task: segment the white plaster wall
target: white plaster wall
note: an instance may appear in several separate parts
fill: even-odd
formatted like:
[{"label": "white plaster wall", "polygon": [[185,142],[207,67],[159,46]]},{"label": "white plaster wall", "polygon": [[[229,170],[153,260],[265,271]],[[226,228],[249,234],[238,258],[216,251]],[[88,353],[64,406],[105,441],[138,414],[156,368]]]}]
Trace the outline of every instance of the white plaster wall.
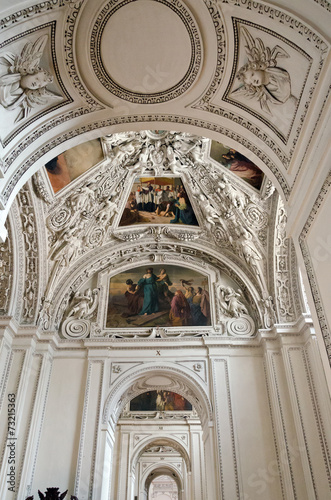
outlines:
[{"label": "white plaster wall", "polygon": [[229,361],[231,397],[233,408],[236,443],[243,492],[245,500],[265,499],[276,500],[282,498],[281,488],[277,464],[277,458],[266,384],[262,356],[256,356],[234,355]]},{"label": "white plaster wall", "polygon": [[87,366],[87,360],[66,357],[61,359],[54,359],[46,410],[36,467],[36,471],[33,483],[33,491],[45,491],[48,486],[58,486],[61,492],[67,489],[73,494],[74,488],[82,418]]},{"label": "white plaster wall", "polygon": [[[213,420],[205,420],[202,433],[197,422],[167,424],[166,420],[126,422],[116,437],[114,445],[115,454],[111,451],[113,440],[101,418],[110,387],[110,360],[120,363],[123,358],[123,351],[90,351],[90,361],[81,353],[70,351],[62,358],[59,351],[54,351],[52,372],[51,367],[52,355],[48,352],[37,352],[28,345],[13,349],[12,363],[4,365],[5,394],[12,392],[17,393],[18,429],[18,470],[19,494],[9,497],[5,486],[6,454],[1,469],[2,498],[8,500],[25,499],[34,474],[30,494],[36,495],[38,489],[45,491],[47,487],[58,486],[62,492],[67,489],[81,500],[131,500],[133,477],[127,465],[135,449],[148,443],[151,437],[172,436],[179,440],[185,435],[184,443],[191,459],[193,468],[191,478],[184,478],[186,500],[211,500],[225,499],[264,500],[329,498],[327,452],[330,447],[330,408],[325,381],[316,365],[317,348],[314,340],[309,336],[305,346],[301,335],[291,335],[277,338],[269,335],[269,339],[254,347],[243,346],[231,349],[215,342],[203,356],[201,348],[198,359],[204,361],[209,375],[206,380],[206,393],[210,393],[213,410]],[[186,370],[192,355],[182,347],[178,351],[178,369]],[[163,364],[174,359],[173,350],[163,345]],[[3,454],[6,440],[6,428],[0,426]],[[113,460],[113,481],[107,471],[110,467],[105,462]],[[2,404],[1,423],[6,420],[6,404]],[[109,445],[102,445],[102,436],[108,434]],[[136,352],[125,350],[125,360]],[[143,360],[138,369],[144,376]],[[109,479],[103,484],[104,473]],[[139,466],[134,476],[139,477]],[[196,374],[192,366],[192,378]],[[50,384],[47,394],[49,372]]]}]

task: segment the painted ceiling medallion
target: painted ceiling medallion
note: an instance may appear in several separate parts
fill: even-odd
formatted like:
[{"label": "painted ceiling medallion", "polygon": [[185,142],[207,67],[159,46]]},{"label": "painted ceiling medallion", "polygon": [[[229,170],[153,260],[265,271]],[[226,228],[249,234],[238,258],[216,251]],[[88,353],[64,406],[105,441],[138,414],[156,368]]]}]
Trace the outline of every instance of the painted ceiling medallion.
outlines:
[{"label": "painted ceiling medallion", "polygon": [[93,27],[90,45],[91,59],[95,74],[105,88],[118,97],[135,103],[152,104],[164,102],[180,96],[191,86],[199,73],[202,50],[199,31],[192,16],[185,6],[178,1],[168,0],[140,0],[136,1],[128,0],[119,1],[111,0],[103,9],[98,16]]}]

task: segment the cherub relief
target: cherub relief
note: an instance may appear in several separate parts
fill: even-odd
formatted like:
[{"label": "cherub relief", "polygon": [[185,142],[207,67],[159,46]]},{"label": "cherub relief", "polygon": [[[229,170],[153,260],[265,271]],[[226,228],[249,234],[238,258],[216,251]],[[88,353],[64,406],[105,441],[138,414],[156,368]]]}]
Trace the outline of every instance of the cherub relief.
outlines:
[{"label": "cherub relief", "polygon": [[84,293],[76,292],[73,298],[72,302],[72,306],[68,313],[68,317],[73,316],[74,319],[78,319],[87,318],[93,313],[96,308],[98,300],[98,295],[99,289],[90,290],[92,289],[86,289]]},{"label": "cherub relief", "polygon": [[272,106],[288,103],[294,110],[298,99],[291,94],[291,81],[289,73],[278,65],[279,58],[289,58],[289,54],[281,47],[277,44],[273,49],[267,48],[259,37],[255,39],[243,25],[240,30],[245,44],[245,51],[247,56],[248,62],[241,67],[236,75],[241,84],[237,89],[232,92],[232,95],[242,95],[248,99],[252,99],[258,101],[260,108],[268,114],[273,115]]},{"label": "cherub relief", "polygon": [[0,76],[0,103],[6,110],[11,111],[18,108],[21,110],[14,121],[17,122],[25,118],[30,114],[31,110],[37,106],[48,104],[50,99],[57,99],[61,97],[46,89],[47,85],[53,82],[53,76],[47,71],[39,66],[44,49],[48,39],[48,35],[43,35],[37,39],[34,43],[30,42],[26,43],[19,56],[9,52],[0,57],[0,67],[2,71],[4,67],[7,73]]}]

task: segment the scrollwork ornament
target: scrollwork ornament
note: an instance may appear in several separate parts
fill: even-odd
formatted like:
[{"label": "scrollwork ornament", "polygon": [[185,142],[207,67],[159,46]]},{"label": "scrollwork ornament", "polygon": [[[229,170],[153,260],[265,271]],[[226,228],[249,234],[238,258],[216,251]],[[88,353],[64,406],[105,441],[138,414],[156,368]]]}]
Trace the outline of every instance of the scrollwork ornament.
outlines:
[{"label": "scrollwork ornament", "polygon": [[48,218],[48,226],[51,231],[55,231],[55,232],[60,230],[70,221],[71,217],[71,211],[67,206],[63,205],[56,211],[54,215]]},{"label": "scrollwork ornament", "polygon": [[92,248],[92,249],[102,245],[103,239],[104,241],[105,232],[104,228],[100,227],[93,227],[86,236],[85,240],[87,247]]},{"label": "scrollwork ornament", "polygon": [[89,320],[81,319],[76,319],[68,318],[63,322],[62,329],[62,334],[65,338],[70,339],[78,340],[83,339],[88,337],[90,333],[90,326],[91,324]]},{"label": "scrollwork ornament", "polygon": [[248,221],[255,229],[259,230],[267,226],[268,224],[268,217],[266,213],[261,211],[257,206],[257,205],[253,203],[249,203],[246,207],[244,211],[244,213]]},{"label": "scrollwork ornament", "polygon": [[230,336],[243,337],[250,337],[254,335],[255,331],[255,325],[253,320],[250,316],[246,315],[242,315],[241,317],[237,318],[232,318],[228,320],[227,325],[227,332]]}]

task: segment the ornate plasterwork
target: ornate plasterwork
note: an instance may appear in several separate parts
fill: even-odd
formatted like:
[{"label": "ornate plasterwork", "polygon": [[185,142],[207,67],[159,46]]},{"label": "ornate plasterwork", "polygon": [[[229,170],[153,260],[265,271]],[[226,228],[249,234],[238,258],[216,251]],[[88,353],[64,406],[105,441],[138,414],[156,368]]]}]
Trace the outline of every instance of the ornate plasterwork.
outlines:
[{"label": "ornate plasterwork", "polygon": [[34,323],[36,311],[38,307],[38,300],[39,268],[39,259],[40,261],[36,221],[35,210],[30,190],[27,184],[20,191],[18,197],[18,201],[20,213],[25,250],[24,256],[25,260],[25,274],[23,300],[23,309],[21,315],[21,319],[22,323]]},{"label": "ornate plasterwork", "polygon": [[[100,301],[97,317],[90,320],[85,316],[81,318],[72,319],[72,311],[76,303],[75,295],[70,301],[70,294],[66,294],[57,310],[56,319],[57,323],[61,322],[62,314],[65,319],[62,323],[61,330],[63,337],[73,339],[82,339],[88,336],[92,339],[113,338],[126,338],[130,339],[141,338],[152,340],[158,338],[167,339],[180,339],[186,336],[193,337],[224,335],[230,337],[248,338],[253,336],[256,329],[255,322],[251,316],[251,302],[240,291],[240,301],[237,297],[238,293],[230,285],[230,280],[223,275],[210,274],[212,270],[205,266],[205,270],[210,276],[210,282],[217,281],[219,283],[218,288],[224,290],[224,297],[221,302],[218,295],[214,295],[213,290],[209,290],[210,298],[210,304],[212,311],[212,317],[214,317],[213,310],[217,311],[217,319],[212,321],[212,326],[208,327],[165,328],[161,327],[147,328],[137,328],[105,327],[108,298],[108,276],[115,271],[107,270],[99,275],[98,284]],[[93,308],[94,303],[91,291],[80,296],[85,296],[82,307]],[[123,268],[123,263],[113,264],[116,273],[128,268],[128,264],[133,265],[132,253],[129,260]],[[159,259],[153,259],[157,262],[170,263],[174,262],[174,256],[169,255],[168,260],[162,251]],[[136,262],[147,266],[151,256],[141,253]],[[199,269],[192,258],[188,264],[187,259],[183,259],[181,264],[192,269]]]},{"label": "ornate plasterwork", "polygon": [[80,10],[84,3],[84,0],[73,3],[72,0],[67,0],[70,5],[70,9],[66,21],[66,28],[64,32],[64,45],[66,57],[65,58],[68,73],[73,83],[79,94],[88,105],[80,109],[76,116],[87,113],[104,109],[104,107],[91,96],[82,82],[76,67],[76,63],[73,50],[74,46],[74,35],[76,24]]},{"label": "ornate plasterwork", "polygon": [[[45,154],[57,146],[64,143],[68,140],[99,128],[103,128],[128,123],[164,122],[185,124],[193,126],[199,127],[225,135],[247,148],[261,160],[272,171],[280,185],[286,199],[288,199],[290,192],[289,186],[283,175],[275,164],[265,152],[246,138],[220,125],[202,120],[189,118],[176,115],[154,115],[140,115],[126,116],[98,121],[63,134],[50,141],[29,157],[16,171],[7,184],[0,198],[1,202],[6,205],[11,194],[22,175],[32,166]],[[36,136],[32,134],[24,143],[23,150],[35,141],[37,137],[41,137],[45,132],[49,131],[52,126],[47,124],[39,128]],[[265,143],[265,133],[257,131],[255,135]],[[63,116],[56,120],[58,125],[67,121],[67,117]],[[17,145],[17,151],[21,151],[21,146]],[[6,164],[7,169],[10,166]],[[76,114],[73,110],[71,113]]]},{"label": "ornate plasterwork", "polygon": [[[172,263],[184,263],[186,267],[195,266],[197,257],[205,268],[204,252],[196,251],[198,246],[213,245],[217,254],[219,247],[261,290],[261,301],[268,297],[265,276],[265,256],[264,239],[260,242],[261,234],[268,226],[267,204],[260,200],[250,201],[249,195],[238,186],[234,186],[220,168],[205,161],[208,141],[192,134],[172,132],[154,135],[148,132],[115,134],[103,140],[107,158],[104,163],[89,171],[61,196],[55,198],[53,202],[44,206],[46,223],[49,231],[49,260],[52,265],[46,293],[39,317],[39,325],[45,330],[56,328],[62,323],[62,334],[68,338],[75,339],[109,337],[131,338],[137,335],[136,331],[129,332],[118,329],[108,332],[99,313],[97,321],[86,317],[86,305],[92,297],[85,300],[82,317],[72,317],[71,311],[80,305],[75,303],[74,294],[82,298],[93,293],[83,284],[88,276],[97,276],[100,268],[94,266],[89,271],[84,267],[83,274],[79,278],[75,274],[76,262],[90,262],[91,253],[96,254],[111,243],[112,252],[106,258],[101,258],[102,268],[118,269],[136,265],[141,259]],[[119,221],[121,209],[138,172],[142,175],[181,175],[203,229],[183,225],[179,227],[154,226],[116,227]],[[233,286],[217,278],[217,288],[212,292],[218,304],[216,308],[217,330],[199,329],[187,333],[163,328],[156,328],[138,333],[145,338],[164,338],[188,335],[199,336],[209,334],[249,337],[254,334],[257,315],[253,300],[247,303],[246,286],[239,285],[241,296]],[[69,269],[70,281],[61,294],[61,304],[58,303],[58,291],[65,267]],[[102,282],[100,298],[100,304],[104,304],[107,285]],[[208,256],[211,265],[220,269],[220,263]],[[271,327],[270,317],[265,323],[266,328]],[[246,304],[253,304],[253,314]],[[90,236],[97,233],[99,239]],[[174,240],[182,243],[177,246]],[[265,308],[264,317],[268,316]]]},{"label": "ornate plasterwork", "polygon": [[[285,208],[280,197],[278,203],[275,234],[274,250],[275,260],[275,273],[274,277],[275,283],[275,292],[278,321],[281,323],[292,322],[296,320],[298,312],[298,299],[294,300],[294,291],[298,295],[296,280],[296,276],[298,271],[296,263],[295,254],[291,239],[287,237],[286,232],[287,216]],[[292,286],[296,283],[296,287]]]},{"label": "ornate plasterwork", "polygon": [[[288,140],[300,101],[312,64],[312,58],[298,46],[276,33],[246,20],[234,18],[232,19],[235,41],[235,53],[232,73],[223,100],[234,104],[247,111],[260,120],[267,126],[287,145]],[[289,59],[300,58],[300,71],[306,70],[299,95],[291,95],[291,76],[288,71],[284,69],[283,59]],[[246,51],[245,65],[239,68],[238,64],[241,54]],[[258,39],[253,37],[252,30],[259,35]],[[236,76],[241,78],[241,84],[235,81]],[[260,37],[266,40],[270,47],[265,45]],[[255,74],[253,78],[249,75],[249,81],[247,75]],[[257,77],[262,80],[255,83]]]},{"label": "ornate plasterwork", "polygon": [[195,80],[199,72],[202,59],[202,47],[198,28],[191,14],[183,3],[179,0],[155,0],[170,9],[178,15],[185,28],[190,40],[191,48],[191,56],[188,69],[184,76],[177,84],[170,88],[161,92],[151,93],[141,93],[132,91],[119,85],[111,76],[105,66],[101,56],[100,46],[106,25],[114,14],[118,12],[121,8],[130,4],[132,0],[124,0],[120,2],[117,0],[111,0],[104,7],[97,16],[92,28],[90,44],[90,57],[94,73],[103,86],[109,91],[121,99],[127,100],[133,103],[142,104],[157,104],[174,99],[187,91],[191,86]]},{"label": "ornate plasterwork", "polygon": [[0,314],[4,315],[8,312],[9,302],[11,294],[13,278],[13,255],[12,240],[11,235],[10,226],[8,226],[8,236],[5,242],[0,244]]},{"label": "ornate plasterwork", "polygon": [[[145,364],[131,373],[129,378],[135,380],[130,384],[129,388],[125,389],[128,384],[128,379],[127,375],[121,377],[116,383],[110,392],[105,402],[102,421],[105,425],[110,418],[116,423],[124,407],[134,398],[147,391],[160,389],[159,385],[151,385],[149,381],[151,377],[149,372],[159,372],[164,374],[168,373],[171,378],[171,385],[167,386],[167,390],[170,390],[182,396],[190,402],[197,412],[202,422],[207,418],[211,419],[212,413],[210,401],[204,389],[198,385],[196,379],[187,375],[181,370],[168,364],[161,365],[156,367]],[[110,416],[109,410],[113,410]],[[116,401],[116,408],[113,407]],[[199,390],[193,390],[194,387]]]},{"label": "ornate plasterwork", "polygon": [[327,11],[331,12],[331,3],[327,0],[313,0],[317,3],[322,7],[326,9]]},{"label": "ornate plasterwork", "polygon": [[308,218],[300,235],[299,240],[300,245],[312,294],[316,308],[316,310],[327,353],[331,365],[331,339],[330,330],[324,308],[323,303],[321,298],[313,264],[306,239],[310,229],[318,213],[319,209],[323,202],[324,198],[328,195],[331,184],[331,172],[330,170],[316,199]]},{"label": "ornate plasterwork", "polygon": [[23,8],[16,12],[5,17],[0,20],[0,29],[4,30],[13,25],[30,18],[37,14],[41,14],[49,11],[55,9],[68,5],[72,4],[72,0],[46,0],[46,1],[30,6],[26,8]]},{"label": "ornate plasterwork", "polygon": [[[5,148],[11,141],[29,125],[47,114],[56,110],[73,101],[64,85],[58,68],[55,50],[55,39],[56,21],[30,29],[13,37],[0,44],[3,59],[7,64],[2,66],[2,74],[0,81],[4,97],[1,103],[5,110],[9,111],[17,107],[21,108],[21,113],[17,112],[16,121],[23,121],[23,125],[18,126],[12,125],[10,134],[2,139],[2,144]],[[49,63],[50,72],[38,66],[45,47],[50,42],[51,59]],[[26,41],[19,53],[13,54],[7,50],[18,40]],[[56,92],[50,92],[45,86],[52,84],[54,73],[56,78]],[[29,119],[28,116],[36,106],[38,111]],[[54,101],[54,105],[49,106],[50,97]],[[3,75],[5,67],[7,73],[5,77]],[[44,109],[39,108],[44,105]],[[31,37],[32,33],[36,36]]]},{"label": "ornate plasterwork", "polygon": [[[230,3],[234,5],[239,15],[241,9],[247,9],[251,13],[255,13],[265,17],[265,24],[269,24],[271,20],[289,28],[302,36],[305,44],[310,44],[312,50],[316,51],[319,57],[319,61],[305,105],[299,108],[301,114],[300,119],[291,143],[291,149],[287,152],[283,151],[277,141],[275,140],[265,132],[265,127],[261,128],[233,111],[224,108],[212,102],[220,86],[223,74],[216,71],[209,87],[206,92],[193,107],[195,109],[200,109],[234,121],[238,124],[255,134],[264,135],[264,141],[278,157],[281,161],[284,167],[288,168],[292,157],[312,98],[327,54],[328,47],[326,41],[309,27],[286,12],[262,3],[256,2],[247,2],[247,0],[222,0],[218,1],[210,0],[206,3],[213,9],[219,9],[222,13],[222,3],[226,9]],[[220,37],[219,42],[218,53],[222,60],[225,56],[225,47],[222,39]],[[260,25],[261,30],[265,29],[264,25]],[[242,17],[247,18],[244,14]]]}]

